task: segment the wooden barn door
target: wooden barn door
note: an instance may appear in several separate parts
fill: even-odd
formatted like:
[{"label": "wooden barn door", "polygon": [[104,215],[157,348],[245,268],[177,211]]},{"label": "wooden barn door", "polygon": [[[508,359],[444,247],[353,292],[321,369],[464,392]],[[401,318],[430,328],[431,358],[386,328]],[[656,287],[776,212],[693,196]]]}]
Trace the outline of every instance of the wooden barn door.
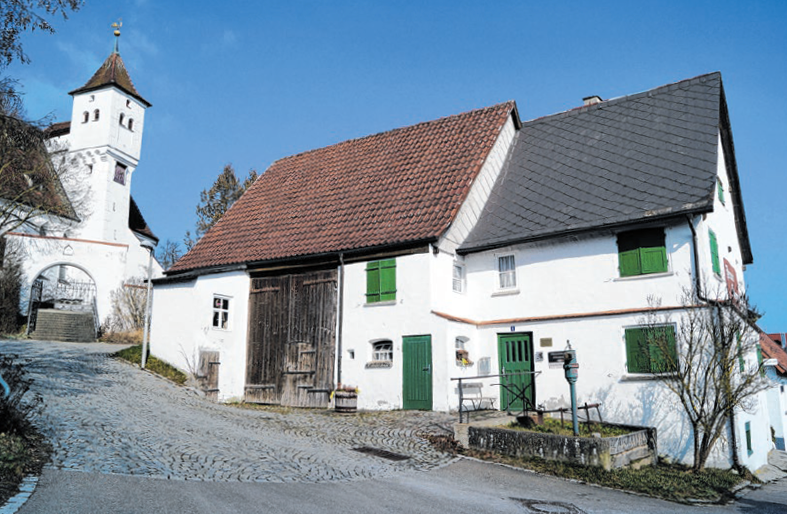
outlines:
[{"label": "wooden barn door", "polygon": [[337,274],[335,270],[329,270],[277,277],[252,279],[246,394],[246,402],[275,403],[289,406],[316,407],[327,405],[333,385],[337,296],[336,283]]}]

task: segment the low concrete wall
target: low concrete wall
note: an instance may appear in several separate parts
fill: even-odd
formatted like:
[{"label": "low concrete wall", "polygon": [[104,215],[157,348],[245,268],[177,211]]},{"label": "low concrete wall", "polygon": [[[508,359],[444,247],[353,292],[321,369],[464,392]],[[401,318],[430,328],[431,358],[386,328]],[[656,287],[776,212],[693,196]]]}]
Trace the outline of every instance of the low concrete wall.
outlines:
[{"label": "low concrete wall", "polygon": [[559,435],[508,429],[471,424],[455,426],[456,439],[467,447],[486,450],[517,457],[537,457],[550,460],[559,460],[583,465],[603,467],[608,470],[627,466],[638,467],[657,463],[656,428],[616,425],[617,426],[635,430],[631,433],[622,436],[601,438],[564,436]]}]

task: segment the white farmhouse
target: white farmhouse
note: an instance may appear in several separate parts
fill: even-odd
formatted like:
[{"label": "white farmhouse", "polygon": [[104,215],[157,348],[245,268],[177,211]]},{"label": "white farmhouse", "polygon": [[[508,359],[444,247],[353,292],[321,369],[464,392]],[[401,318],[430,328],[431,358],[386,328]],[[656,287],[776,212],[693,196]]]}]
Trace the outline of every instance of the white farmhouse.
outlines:
[{"label": "white farmhouse", "polygon": [[[456,410],[459,402],[456,378],[465,377],[482,384],[482,396],[499,408],[511,403],[495,374],[523,371],[537,372],[526,384],[526,402],[547,407],[567,406],[568,388],[559,359],[569,340],[581,363],[577,387],[579,402],[601,402],[604,419],[659,428],[659,451],[683,461],[692,459],[690,435],[674,400],[653,381],[654,364],[641,349],[643,320],[650,312],[664,317],[664,331],[671,334],[682,317],[682,292],[700,287],[736,294],[744,290],[743,270],[752,260],[721,74],[712,73],[638,94],[605,101],[591,96],[577,109],[522,123],[513,101],[288,157],[274,163],[198,244],[155,284],[151,352],[184,368],[205,370],[212,360],[218,398],[301,406],[328,406],[331,391],[340,383],[360,387],[359,408]],[[741,463],[755,469],[764,464],[770,443],[767,412],[736,412],[734,431]],[[725,444],[711,464],[726,465],[732,455]],[[658,309],[648,301],[654,296],[662,300]]]},{"label": "white farmhouse", "polygon": [[[22,293],[22,310],[29,318],[29,330],[34,337],[50,339],[94,339],[96,327],[111,313],[111,292],[137,278],[147,278],[151,252],[158,240],[148,226],[130,193],[133,174],[139,164],[146,109],[152,105],[136,91],[119,53],[116,40],[115,49],[85,85],[70,92],[73,102],[71,121],[56,123],[47,130],[48,142],[65,196],[64,201],[68,208],[33,217],[4,235],[6,241],[22,248],[26,281]],[[153,260],[152,276],[161,276],[161,266]]]}]

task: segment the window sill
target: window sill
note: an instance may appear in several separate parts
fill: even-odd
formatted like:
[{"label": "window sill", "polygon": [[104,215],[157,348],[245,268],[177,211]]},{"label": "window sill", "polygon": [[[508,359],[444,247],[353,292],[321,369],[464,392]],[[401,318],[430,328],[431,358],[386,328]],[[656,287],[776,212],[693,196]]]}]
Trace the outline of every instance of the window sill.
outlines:
[{"label": "window sill", "polygon": [[392,368],[392,361],[370,361],[365,364],[365,369],[388,369]]},{"label": "window sill", "polygon": [[385,301],[366,303],[365,302],[364,307],[388,306],[389,306],[398,304],[396,300],[387,300],[389,301]]},{"label": "window sill", "polygon": [[677,375],[672,373],[668,374],[648,374],[630,373],[622,376],[620,380],[622,382],[630,382],[651,381],[662,380],[668,378],[677,379]]},{"label": "window sill", "polygon": [[511,289],[498,290],[494,292],[493,292],[491,296],[494,297],[503,296],[516,295],[520,294],[520,292],[519,288],[513,288]]},{"label": "window sill", "polygon": [[613,279],[613,282],[620,282],[641,280],[654,278],[658,278],[667,277],[675,275],[675,272],[671,271],[656,273],[650,273],[646,274],[636,275],[625,277],[617,277]]}]

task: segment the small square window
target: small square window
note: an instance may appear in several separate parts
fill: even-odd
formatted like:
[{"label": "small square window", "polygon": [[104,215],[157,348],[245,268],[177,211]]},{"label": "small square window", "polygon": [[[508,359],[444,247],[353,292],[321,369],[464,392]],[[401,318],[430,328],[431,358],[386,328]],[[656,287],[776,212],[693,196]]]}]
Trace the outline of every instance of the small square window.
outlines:
[{"label": "small square window", "polygon": [[453,268],[453,291],[459,293],[465,292],[465,267],[461,264],[454,263]]},{"label": "small square window", "polygon": [[214,296],[213,301],[213,313],[212,324],[213,328],[227,330],[229,321],[229,299],[224,297]]},{"label": "small square window", "polygon": [[393,345],[391,341],[381,341],[372,343],[373,348],[372,359],[373,361],[384,362],[392,362],[393,358]]},{"label": "small square window", "polygon": [[116,163],[115,175],[114,176],[114,181],[122,185],[125,185],[127,168],[124,164]]},{"label": "small square window", "polygon": [[514,255],[507,255],[498,257],[499,289],[511,289],[516,287],[516,268]]}]

